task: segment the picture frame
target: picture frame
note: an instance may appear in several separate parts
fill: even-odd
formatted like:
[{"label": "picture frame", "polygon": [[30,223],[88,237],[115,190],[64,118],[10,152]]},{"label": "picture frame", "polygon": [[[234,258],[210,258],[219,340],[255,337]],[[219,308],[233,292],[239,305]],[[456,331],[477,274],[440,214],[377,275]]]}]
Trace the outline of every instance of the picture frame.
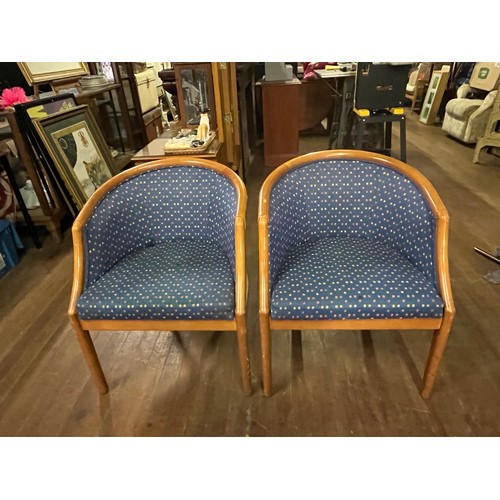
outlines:
[{"label": "picture frame", "polygon": [[46,148],[34,124],[35,119],[46,117],[61,111],[74,108],[78,105],[76,100],[73,94],[65,93],[67,94],[58,94],[43,98],[33,99],[24,103],[15,104],[16,120],[20,130],[31,146],[29,152],[38,171],[41,182],[45,190],[46,195],[50,204],[54,205],[57,198],[57,194],[53,192],[55,185],[71,212],[74,213],[72,198],[67,190],[58,173],[53,161]]},{"label": "picture frame", "polygon": [[444,67],[440,70],[433,71],[423,104],[419,119],[420,122],[429,125],[434,124],[448,81],[449,75],[449,66],[442,66]]},{"label": "picture frame", "polygon": [[22,132],[27,136],[34,148],[40,151],[40,138],[35,128],[33,121],[36,119],[43,118],[59,112],[74,108],[78,105],[76,100],[73,94],[65,93],[67,94],[58,94],[44,98],[34,99],[23,103],[15,104],[16,118]]},{"label": "picture frame", "polygon": [[43,83],[66,78],[74,78],[89,74],[89,68],[86,62],[17,62],[18,65],[27,82],[32,86],[35,84]]},{"label": "picture frame", "polygon": [[78,210],[82,209],[86,202],[95,191],[115,174],[113,160],[110,152],[96,121],[87,105],[81,105],[68,110],[59,112],[52,115],[34,120],[35,127]]}]

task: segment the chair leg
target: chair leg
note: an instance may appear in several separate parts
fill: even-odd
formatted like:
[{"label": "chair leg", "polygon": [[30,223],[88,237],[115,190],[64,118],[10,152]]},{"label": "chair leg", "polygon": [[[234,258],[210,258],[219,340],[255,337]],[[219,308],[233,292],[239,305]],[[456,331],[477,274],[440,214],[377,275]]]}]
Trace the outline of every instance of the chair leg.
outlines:
[{"label": "chair leg", "polygon": [[451,319],[445,318],[440,329],[436,330],[433,335],[433,338],[424,374],[423,383],[423,388],[420,395],[424,398],[429,398],[431,394],[437,374],[438,369],[446,346],[452,323]]},{"label": "chair leg", "polygon": [[238,316],[236,317],[239,358],[243,390],[246,396],[251,395],[252,391],[251,378],[251,373],[249,357],[246,323],[245,316]]},{"label": "chair leg", "polygon": [[83,352],[84,357],[95,383],[100,393],[105,395],[109,390],[109,388],[92,341],[89,331],[83,330],[78,321],[72,321],[73,325],[75,329],[78,341]]},{"label": "chair leg", "polygon": [[269,314],[260,314],[260,329],[261,345],[262,361],[263,383],[264,394],[267,398],[272,395],[272,373],[271,350],[271,340],[270,335]]}]

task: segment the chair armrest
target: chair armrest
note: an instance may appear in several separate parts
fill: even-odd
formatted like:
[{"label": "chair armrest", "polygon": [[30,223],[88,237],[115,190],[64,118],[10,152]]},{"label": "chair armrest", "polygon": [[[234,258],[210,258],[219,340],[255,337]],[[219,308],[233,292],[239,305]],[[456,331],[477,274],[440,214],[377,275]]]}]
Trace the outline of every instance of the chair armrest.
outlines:
[{"label": "chair armrest", "polygon": [[498,91],[491,91],[486,97],[483,101],[480,107],[471,115],[471,119],[474,119],[483,113],[488,112],[488,110],[492,107],[496,97]]}]

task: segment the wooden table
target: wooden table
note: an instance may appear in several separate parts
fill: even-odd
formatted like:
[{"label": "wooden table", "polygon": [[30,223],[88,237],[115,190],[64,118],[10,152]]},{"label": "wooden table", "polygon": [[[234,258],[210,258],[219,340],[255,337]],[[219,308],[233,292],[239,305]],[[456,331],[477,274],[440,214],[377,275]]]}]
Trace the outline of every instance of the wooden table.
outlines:
[{"label": "wooden table", "polygon": [[158,138],[152,141],[139,151],[131,158],[131,162],[135,165],[151,161],[162,159],[166,157],[181,156],[194,156],[194,157],[211,159],[218,162],[218,156],[221,146],[217,136],[213,140],[207,150],[196,154],[192,154],[188,155],[182,154],[175,155],[171,154],[165,154],[163,147],[167,139],[176,135],[178,131],[169,129]]}]

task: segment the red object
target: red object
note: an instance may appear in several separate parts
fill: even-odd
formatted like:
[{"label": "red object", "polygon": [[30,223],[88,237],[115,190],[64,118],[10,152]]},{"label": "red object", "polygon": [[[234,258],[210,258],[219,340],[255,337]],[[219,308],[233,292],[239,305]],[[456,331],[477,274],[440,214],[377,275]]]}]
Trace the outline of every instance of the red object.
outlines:
[{"label": "red object", "polygon": [[3,90],[0,100],[0,105],[2,108],[12,106],[15,104],[27,102],[27,98],[24,90],[20,87],[15,87],[11,88],[7,88]]},{"label": "red object", "polygon": [[337,63],[333,62],[311,62],[307,63],[303,63],[304,65],[304,74],[303,78],[306,79],[313,79],[318,77],[314,74],[314,70],[324,69],[326,65],[334,65]]}]

